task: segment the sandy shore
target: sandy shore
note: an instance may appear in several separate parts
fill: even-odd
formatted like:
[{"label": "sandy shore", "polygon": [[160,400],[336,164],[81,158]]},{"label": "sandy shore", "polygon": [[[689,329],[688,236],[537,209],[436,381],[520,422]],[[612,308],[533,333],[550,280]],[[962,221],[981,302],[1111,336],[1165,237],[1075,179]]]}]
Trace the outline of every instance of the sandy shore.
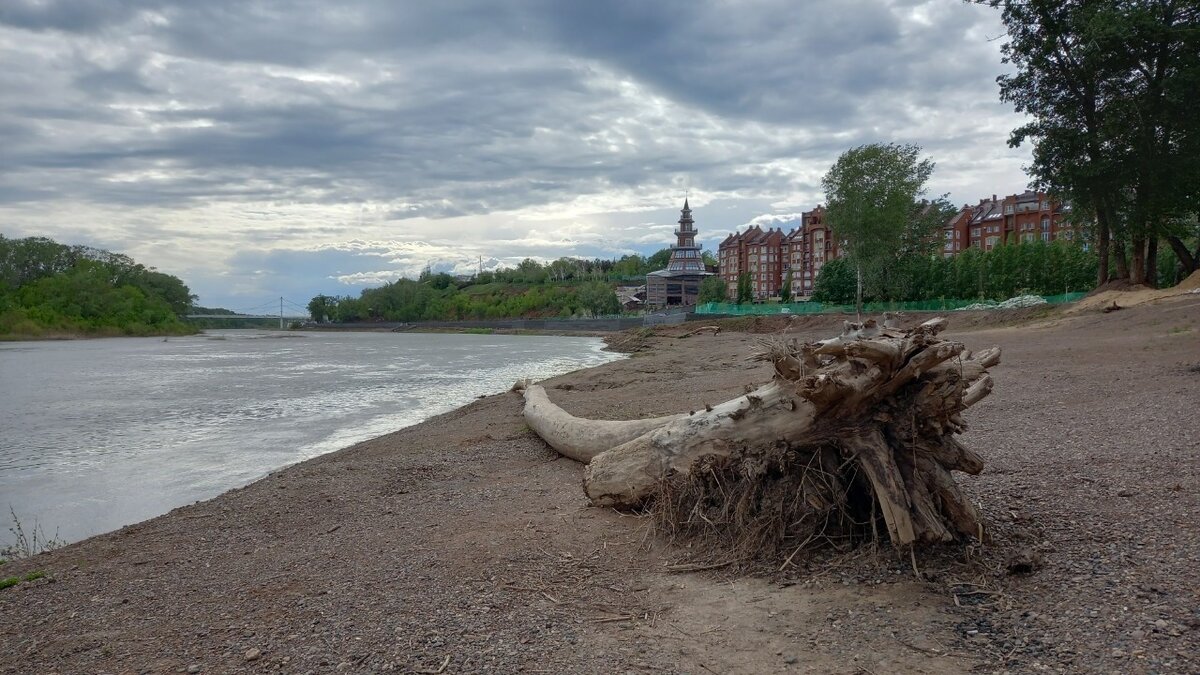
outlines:
[{"label": "sandy shore", "polygon": [[[886,550],[822,555],[775,575],[747,574],[729,568],[674,574],[666,566],[692,557],[685,544],[660,541],[642,518],[588,507],[580,488],[581,466],[558,457],[523,425],[519,396],[502,393],[396,433],[279,471],[254,484],[152,520],[0,568],[0,577],[43,571],[47,577],[0,591],[0,673],[359,672],[727,673],[1196,672],[1200,664],[1200,300],[1177,299],[1109,314],[1038,312],[952,316],[951,330],[972,349],[997,343],[1005,349],[993,396],[972,409],[965,440],[989,462],[983,475],[963,480],[996,528],[995,544],[931,554],[917,579],[906,556]],[[606,419],[667,414],[727,399],[770,376],[765,367],[745,360],[763,334],[728,332],[716,335],[646,337],[633,358],[548,380],[550,396],[576,414]],[[1037,550],[1045,564],[1028,577],[1006,574],[1006,556],[1021,549]],[[840,318],[797,319],[790,334],[826,338]],[[747,321],[742,327],[772,332],[777,323]]]}]

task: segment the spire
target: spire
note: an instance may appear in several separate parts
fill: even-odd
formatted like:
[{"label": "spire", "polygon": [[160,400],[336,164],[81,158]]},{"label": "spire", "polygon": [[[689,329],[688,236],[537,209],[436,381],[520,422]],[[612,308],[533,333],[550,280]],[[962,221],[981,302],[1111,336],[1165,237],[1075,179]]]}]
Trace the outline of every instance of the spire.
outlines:
[{"label": "spire", "polygon": [[690,210],[688,202],[688,199],[685,195],[685,203],[682,210],[686,211]]}]

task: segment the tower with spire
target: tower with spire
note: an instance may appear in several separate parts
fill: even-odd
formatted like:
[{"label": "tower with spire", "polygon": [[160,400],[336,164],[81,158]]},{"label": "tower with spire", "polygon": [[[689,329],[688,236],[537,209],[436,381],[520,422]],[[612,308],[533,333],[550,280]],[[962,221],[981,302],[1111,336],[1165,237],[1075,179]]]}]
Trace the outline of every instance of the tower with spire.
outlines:
[{"label": "tower with spire", "polygon": [[647,305],[654,307],[662,307],[676,305],[694,305],[699,294],[699,287],[704,278],[710,275],[706,270],[702,256],[701,246],[696,243],[696,231],[688,200],[686,196],[675,233],[677,241],[671,248],[671,254],[666,269],[652,272],[647,275]]}]

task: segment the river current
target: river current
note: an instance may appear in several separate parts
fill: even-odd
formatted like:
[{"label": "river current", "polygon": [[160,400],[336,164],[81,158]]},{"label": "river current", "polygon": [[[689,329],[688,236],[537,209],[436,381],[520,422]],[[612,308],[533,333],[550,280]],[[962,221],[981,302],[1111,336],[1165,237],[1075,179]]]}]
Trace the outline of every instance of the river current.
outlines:
[{"label": "river current", "polygon": [[[256,480],[273,470],[408,426],[467,403],[481,395],[505,391],[519,376],[540,379],[621,358],[604,350],[598,338],[456,334],[213,331],[194,337],[97,339],[80,341],[0,343],[0,521],[11,522],[10,508],[27,532],[36,524],[46,535],[72,541],[135,523]],[[7,526],[0,528],[0,546],[13,542]]]}]

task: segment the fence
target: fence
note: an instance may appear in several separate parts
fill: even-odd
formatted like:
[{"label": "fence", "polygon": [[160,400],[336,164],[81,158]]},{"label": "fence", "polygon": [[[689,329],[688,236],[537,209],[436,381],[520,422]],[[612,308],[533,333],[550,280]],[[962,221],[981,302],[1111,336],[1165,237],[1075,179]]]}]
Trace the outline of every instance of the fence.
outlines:
[{"label": "fence", "polygon": [[[696,306],[695,314],[713,314],[739,316],[746,315],[770,315],[787,314],[804,315],[828,313],[854,313],[855,309],[854,304],[828,304],[811,301],[807,302],[759,304],[706,303]],[[933,300],[901,302],[876,302],[864,303],[863,311],[873,313],[888,311],[949,311],[982,304],[994,306],[1000,303],[982,303],[978,300],[967,300],[942,298]],[[1051,296],[1041,296],[1048,304],[1059,304],[1076,301],[1085,296],[1085,291]]]}]

